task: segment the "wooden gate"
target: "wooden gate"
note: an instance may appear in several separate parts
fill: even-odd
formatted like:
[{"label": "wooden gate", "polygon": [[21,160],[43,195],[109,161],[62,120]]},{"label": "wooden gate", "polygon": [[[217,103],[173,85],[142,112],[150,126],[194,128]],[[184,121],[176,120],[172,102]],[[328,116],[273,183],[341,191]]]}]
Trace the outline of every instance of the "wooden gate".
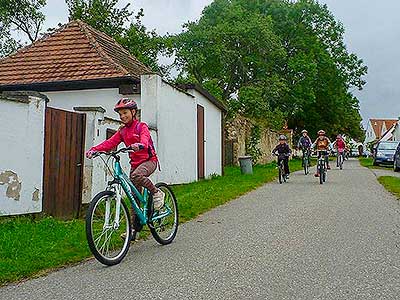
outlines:
[{"label": "wooden gate", "polygon": [[84,152],[86,115],[47,107],[45,117],[45,142],[44,165],[43,198],[43,211],[53,216],[66,219],[77,217],[79,213],[82,201],[83,156]]},{"label": "wooden gate", "polygon": [[198,158],[197,156],[198,164],[197,162],[198,170],[198,179],[204,179],[205,175],[205,163],[204,142],[204,107],[197,105],[197,148]]}]

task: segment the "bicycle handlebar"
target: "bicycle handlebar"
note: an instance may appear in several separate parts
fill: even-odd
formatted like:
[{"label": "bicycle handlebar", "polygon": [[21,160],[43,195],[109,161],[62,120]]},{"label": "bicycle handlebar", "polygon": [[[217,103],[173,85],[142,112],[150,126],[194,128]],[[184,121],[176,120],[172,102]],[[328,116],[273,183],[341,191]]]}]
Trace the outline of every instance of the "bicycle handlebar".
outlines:
[{"label": "bicycle handlebar", "polygon": [[288,157],[292,154],[284,154],[274,153],[274,155],[279,157],[280,156],[286,156]]},{"label": "bicycle handlebar", "polygon": [[[115,157],[120,153],[136,152],[130,147],[129,145],[129,147],[125,147],[120,149],[116,151],[107,152],[103,151],[98,151],[93,154],[93,158],[97,157],[103,154]],[[145,147],[141,146],[143,147],[142,149]]]}]

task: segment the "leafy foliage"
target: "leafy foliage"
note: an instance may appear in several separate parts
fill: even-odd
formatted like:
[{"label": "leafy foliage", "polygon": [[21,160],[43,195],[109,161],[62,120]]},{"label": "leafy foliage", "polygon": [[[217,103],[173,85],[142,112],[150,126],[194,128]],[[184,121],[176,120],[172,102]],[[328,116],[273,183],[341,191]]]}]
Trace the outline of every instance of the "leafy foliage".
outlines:
[{"label": "leafy foliage", "polygon": [[297,131],[306,128],[312,133],[321,128],[325,128],[328,134],[345,133],[360,139],[363,134],[358,100],[348,90],[356,88],[360,90],[365,83],[363,77],[368,70],[356,55],[348,52],[343,40],[344,26],[337,21],[327,7],[314,0],[262,0],[258,1],[236,0],[216,0],[205,8],[199,21],[184,24],[185,31],[174,37],[174,48],[176,52],[176,64],[181,70],[180,78],[191,78],[202,84],[213,82],[222,93],[219,97],[228,103],[231,114],[239,113],[265,124],[271,123],[277,125],[287,122],[289,126]]},{"label": "leafy foliage", "polygon": [[259,147],[259,145],[261,138],[261,130],[260,126],[256,125],[254,125],[251,130],[251,133],[249,138],[246,144],[246,153],[252,157],[252,161],[256,164],[258,159],[262,156],[263,153]]},{"label": "leafy foliage", "polygon": [[10,34],[11,30],[19,31],[25,34],[31,42],[36,41],[39,37],[45,17],[46,16],[39,10],[44,7],[46,3],[46,0],[0,0],[0,56],[7,56],[15,51],[24,45],[20,41],[16,41]]},{"label": "leafy foliage", "polygon": [[93,27],[113,37],[120,36],[125,31],[124,27],[124,23],[127,22],[133,13],[129,9],[130,4],[129,3],[122,8],[117,7],[119,0],[65,0],[69,9],[70,20],[81,19]]}]

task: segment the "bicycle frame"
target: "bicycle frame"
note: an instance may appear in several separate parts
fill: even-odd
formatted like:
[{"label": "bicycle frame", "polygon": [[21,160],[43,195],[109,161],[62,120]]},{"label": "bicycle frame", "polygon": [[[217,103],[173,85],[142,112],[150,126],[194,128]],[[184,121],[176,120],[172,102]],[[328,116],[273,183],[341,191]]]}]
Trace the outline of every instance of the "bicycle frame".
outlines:
[{"label": "bicycle frame", "polygon": [[327,155],[327,151],[319,151],[317,152],[321,152],[321,153],[318,159],[318,164],[319,166],[322,161],[324,169],[326,172],[327,166],[327,161],[329,158],[328,153]]},{"label": "bicycle frame", "polygon": [[[150,221],[148,218],[148,205],[149,193],[147,189],[143,187],[143,194],[140,193],[134,185],[129,178],[123,171],[120,162],[120,158],[116,156],[114,164],[114,175],[113,173],[114,180],[108,182],[108,189],[111,189],[115,192],[117,200],[116,205],[116,212],[115,221],[119,223],[119,217],[120,209],[122,198],[122,194],[118,188],[114,185],[120,185],[124,191],[127,196],[134,211],[137,217],[139,218],[141,225],[147,224],[163,218],[171,214],[171,209],[168,207],[166,207],[166,211],[162,213],[152,217]],[[106,220],[105,224],[109,224],[110,206],[109,201],[106,204]],[[136,202],[134,195],[143,205],[143,211]],[[119,226],[119,224],[115,224],[115,226]]]},{"label": "bicycle frame", "polygon": [[302,151],[303,155],[302,158],[303,164],[305,160],[309,163],[310,159],[310,150],[306,148],[303,148]]}]

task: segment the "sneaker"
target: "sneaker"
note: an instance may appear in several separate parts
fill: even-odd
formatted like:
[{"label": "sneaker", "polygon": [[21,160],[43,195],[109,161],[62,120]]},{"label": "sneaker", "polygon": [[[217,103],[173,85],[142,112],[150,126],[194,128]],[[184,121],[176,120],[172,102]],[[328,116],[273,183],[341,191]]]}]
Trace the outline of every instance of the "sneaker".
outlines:
[{"label": "sneaker", "polygon": [[[136,239],[137,235],[137,231],[133,229],[131,231],[131,240],[129,241],[134,242]],[[120,236],[122,240],[125,240],[126,238],[126,233],[122,233]]]},{"label": "sneaker", "polygon": [[160,210],[164,205],[164,203],[165,193],[160,190],[158,190],[158,192],[153,195],[153,205],[155,210]]},{"label": "sneaker", "polygon": [[287,181],[289,178],[289,174],[287,174],[286,177]]},{"label": "sneaker", "polygon": [[319,177],[319,174],[317,173],[314,174],[315,177]]},{"label": "sneaker", "polygon": [[329,165],[327,166],[327,170],[330,170],[331,169]]}]

